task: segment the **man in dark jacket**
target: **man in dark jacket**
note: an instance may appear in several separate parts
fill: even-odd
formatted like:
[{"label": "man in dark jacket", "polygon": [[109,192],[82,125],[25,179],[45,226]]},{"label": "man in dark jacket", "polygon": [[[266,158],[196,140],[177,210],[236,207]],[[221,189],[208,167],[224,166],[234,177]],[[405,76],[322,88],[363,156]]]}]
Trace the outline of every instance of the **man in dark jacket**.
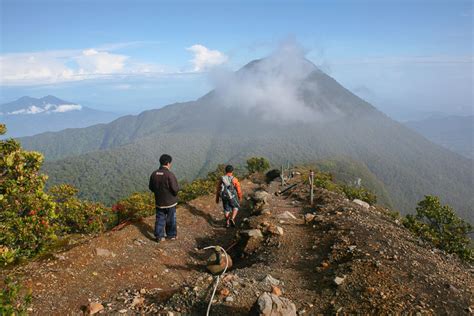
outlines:
[{"label": "man in dark jacket", "polygon": [[170,171],[171,167],[172,157],[164,153],[160,158],[160,168],[151,174],[149,184],[149,189],[154,193],[155,197],[156,212],[155,231],[154,233],[157,241],[165,241],[165,231],[166,233],[166,238],[170,240],[175,240],[177,236],[176,211],[177,199],[179,188],[178,182],[174,174]]}]

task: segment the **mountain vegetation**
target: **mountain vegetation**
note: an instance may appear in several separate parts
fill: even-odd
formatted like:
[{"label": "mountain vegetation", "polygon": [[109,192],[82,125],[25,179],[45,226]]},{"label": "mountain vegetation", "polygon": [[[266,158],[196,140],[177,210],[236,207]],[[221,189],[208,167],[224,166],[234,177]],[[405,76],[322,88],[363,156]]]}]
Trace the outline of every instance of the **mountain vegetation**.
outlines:
[{"label": "mountain vegetation", "polygon": [[[403,125],[392,120],[352,93],[307,61],[300,62],[297,67],[306,69],[301,79],[285,75],[289,67],[284,60],[270,65],[265,59],[252,62],[237,72],[236,76],[229,86],[214,90],[196,101],[170,105],[157,110],[146,111],[136,116],[124,116],[108,124],[22,138],[21,142],[26,148],[43,152],[47,158],[43,171],[49,175],[51,186],[63,182],[79,187],[80,197],[109,204],[134,192],[146,190],[149,173],[157,167],[159,155],[166,152],[173,155],[177,177],[187,181],[204,176],[222,163],[243,164],[249,157],[264,156],[276,167],[289,161],[295,165],[327,160],[337,157],[347,157],[366,168],[363,173],[371,174],[371,182],[381,184],[375,187],[382,202],[392,206],[404,214],[414,212],[417,202],[427,195],[436,195],[459,211],[462,217],[472,221],[472,207],[474,202],[472,161],[432,143]],[[298,108],[303,114],[285,109],[279,98],[261,99],[242,82],[252,82],[251,86],[272,86],[266,81],[282,75],[282,82],[296,88]],[[259,102],[249,107],[244,103],[256,98]],[[234,86],[240,87],[236,92],[232,90]],[[265,90],[264,96],[273,92]],[[352,169],[346,176],[355,173]]]}]

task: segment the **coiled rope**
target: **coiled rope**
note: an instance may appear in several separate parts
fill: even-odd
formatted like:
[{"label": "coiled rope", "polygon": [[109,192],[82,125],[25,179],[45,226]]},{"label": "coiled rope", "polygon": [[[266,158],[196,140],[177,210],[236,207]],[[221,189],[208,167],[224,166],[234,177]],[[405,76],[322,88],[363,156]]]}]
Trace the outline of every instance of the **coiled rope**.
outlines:
[{"label": "coiled rope", "polygon": [[219,246],[209,246],[202,249],[204,250],[211,249],[215,249],[218,251],[222,250],[224,252],[226,260],[226,265],[222,273],[221,274],[217,276],[215,286],[212,293],[210,301],[207,308],[206,316],[209,316],[210,311],[211,307],[215,294],[216,291],[221,278],[225,273],[228,267],[228,255],[225,249]]}]

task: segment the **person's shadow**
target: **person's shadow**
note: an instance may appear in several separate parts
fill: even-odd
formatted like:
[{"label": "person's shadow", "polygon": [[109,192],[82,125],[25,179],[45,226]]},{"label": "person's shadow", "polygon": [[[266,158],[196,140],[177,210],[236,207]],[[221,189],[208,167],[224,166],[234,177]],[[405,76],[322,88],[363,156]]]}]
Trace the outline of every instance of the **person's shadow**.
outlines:
[{"label": "person's shadow", "polygon": [[152,226],[151,226],[142,219],[133,222],[133,225],[139,229],[143,236],[150,240],[155,240],[154,234],[154,230]]}]

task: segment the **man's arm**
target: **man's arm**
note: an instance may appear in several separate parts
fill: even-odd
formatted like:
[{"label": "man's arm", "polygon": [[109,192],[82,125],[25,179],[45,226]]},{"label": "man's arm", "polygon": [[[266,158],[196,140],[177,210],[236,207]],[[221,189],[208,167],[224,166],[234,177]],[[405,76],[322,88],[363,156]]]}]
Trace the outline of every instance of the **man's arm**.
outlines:
[{"label": "man's arm", "polygon": [[174,174],[170,172],[169,181],[169,187],[171,192],[174,196],[178,196],[177,195],[179,191],[179,185],[177,179]]},{"label": "man's arm", "polygon": [[154,192],[154,183],[153,179],[154,173],[152,173],[151,177],[150,175],[149,184],[149,190],[153,192]]},{"label": "man's arm", "polygon": [[241,186],[237,178],[233,178],[233,184],[236,189],[238,198],[240,202],[242,200],[243,194],[241,188]]},{"label": "man's arm", "polygon": [[220,193],[221,189],[222,179],[221,179],[217,182],[216,191],[216,199],[215,197],[216,203],[219,203],[220,197]]}]

